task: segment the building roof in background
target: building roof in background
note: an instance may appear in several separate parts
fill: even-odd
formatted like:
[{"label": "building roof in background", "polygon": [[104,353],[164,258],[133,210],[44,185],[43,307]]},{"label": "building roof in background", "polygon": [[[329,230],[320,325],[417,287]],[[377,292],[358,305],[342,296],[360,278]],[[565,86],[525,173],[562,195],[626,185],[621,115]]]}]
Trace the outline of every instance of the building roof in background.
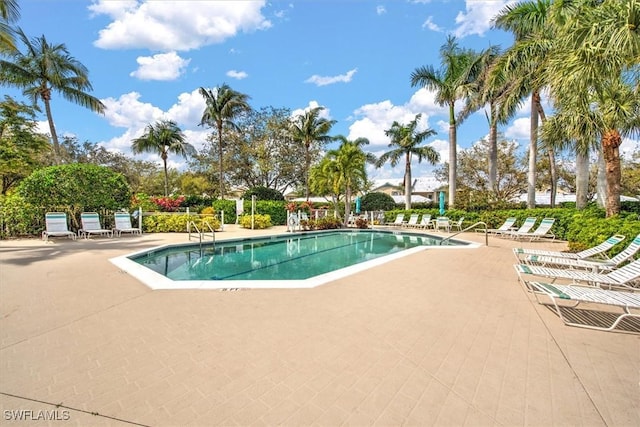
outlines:
[{"label": "building roof in background", "polygon": [[[569,202],[576,202],[576,194],[567,194],[557,193],[556,196],[556,203]],[[536,205],[550,205],[550,193],[536,193]],[[640,198],[636,198],[627,196],[622,196],[621,194],[620,199],[622,201],[631,201],[640,202]],[[519,195],[515,202],[527,202],[528,197],[526,193]]]},{"label": "building roof in background", "polygon": [[[433,176],[425,176],[413,179],[413,193],[422,193],[435,191],[446,185],[446,182],[442,182],[438,180]],[[386,186],[403,187],[403,178],[396,178],[394,179],[377,179],[371,180],[373,184],[372,191],[380,188]]]}]

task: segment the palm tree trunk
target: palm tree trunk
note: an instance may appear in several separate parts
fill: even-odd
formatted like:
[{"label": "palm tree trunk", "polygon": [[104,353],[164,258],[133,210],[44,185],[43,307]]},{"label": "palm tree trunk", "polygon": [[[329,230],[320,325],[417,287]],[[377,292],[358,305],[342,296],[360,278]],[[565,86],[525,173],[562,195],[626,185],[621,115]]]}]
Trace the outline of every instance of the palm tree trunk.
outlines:
[{"label": "palm tree trunk", "polygon": [[601,145],[598,150],[598,161],[597,165],[598,169],[597,174],[597,202],[599,207],[604,208],[608,197],[608,193],[606,175],[606,170],[604,156],[603,152],[603,148]]},{"label": "palm tree trunk", "polygon": [[306,200],[308,203],[310,196],[309,184],[310,172],[310,154],[309,152],[310,148],[309,144],[305,144],[305,194]]},{"label": "palm tree trunk", "polygon": [[222,125],[221,122],[218,126],[218,142],[219,154],[218,152],[219,160],[219,187],[220,199],[223,200],[224,198],[224,189],[223,158],[223,152],[222,129]]},{"label": "palm tree trunk", "polygon": [[532,210],[536,205],[536,171],[537,149],[538,112],[535,103],[539,101],[539,93],[535,90],[532,95],[531,102],[530,131],[529,160],[528,180],[527,195],[528,193],[527,202],[527,207]]},{"label": "palm tree trunk", "polygon": [[581,152],[583,150],[577,150],[576,157],[576,208],[579,210],[585,209],[587,205],[588,201],[589,168],[589,160],[588,153]]},{"label": "palm tree trunk", "polygon": [[42,97],[44,102],[47,119],[49,124],[54,151],[54,164],[59,164],[61,159],[60,146],[55,127],[51,111],[49,98]]},{"label": "palm tree trunk", "polygon": [[347,184],[345,192],[345,209],[344,224],[345,228],[348,224],[348,222],[350,214],[350,207],[351,193],[351,189],[349,184]]},{"label": "palm tree trunk", "polygon": [[[557,182],[557,167],[555,161],[555,151],[553,147],[549,143],[546,148],[549,160],[550,182],[550,204],[551,208],[554,208],[556,204]],[[546,120],[546,116],[539,97],[538,98],[536,104],[537,111],[543,126]]]},{"label": "palm tree trunk", "polygon": [[456,190],[457,164],[457,134],[454,103],[450,103],[449,106],[450,119],[449,132],[449,203],[449,209],[453,209],[455,204]]},{"label": "palm tree trunk", "polygon": [[498,190],[497,183],[497,143],[497,131],[496,108],[495,103],[491,103],[490,108],[491,111],[490,116],[489,148],[489,190],[494,193],[494,198]]},{"label": "palm tree trunk", "polygon": [[404,182],[405,186],[405,209],[410,211],[411,207],[411,202],[412,184],[411,179],[412,181],[411,174],[411,158],[409,153],[407,152],[406,157]]},{"label": "palm tree trunk", "polygon": [[167,161],[167,157],[163,153],[162,157],[164,166],[164,196],[168,198],[168,178]]},{"label": "palm tree trunk", "polygon": [[619,147],[621,143],[621,136],[617,130],[613,129],[606,132],[602,137],[603,155],[605,163],[607,190],[606,217],[616,216],[620,211],[620,194],[621,168],[619,151]]}]

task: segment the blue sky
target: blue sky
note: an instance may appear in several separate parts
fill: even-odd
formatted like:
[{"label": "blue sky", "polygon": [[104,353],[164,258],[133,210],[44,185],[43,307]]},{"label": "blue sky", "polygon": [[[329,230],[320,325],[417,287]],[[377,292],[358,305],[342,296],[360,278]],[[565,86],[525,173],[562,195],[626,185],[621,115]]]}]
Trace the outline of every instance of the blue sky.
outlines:
[{"label": "blue sky", "polygon": [[[324,106],[326,117],[337,121],[331,133],[351,138],[366,137],[371,141],[368,150],[378,155],[387,150],[388,139],[383,135],[394,120],[406,124],[421,112],[421,124],[437,131],[437,135],[427,141],[441,154],[442,161],[448,160],[448,111],[435,104],[433,93],[410,86],[410,74],[415,68],[425,65],[439,66],[438,50],[450,33],[457,36],[461,46],[479,50],[492,44],[507,48],[512,42],[511,35],[490,28],[491,18],[509,2],[501,0],[397,0],[390,1],[348,0],[245,1],[22,0],[19,26],[31,37],[44,35],[50,43],[64,43],[71,54],[88,68],[94,94],[108,106],[104,115],[98,115],[54,95],[52,109],[59,135],[74,135],[81,141],[90,141],[130,155],[131,140],[141,135],[146,125],[162,119],[175,120],[196,148],[201,148],[209,131],[198,126],[204,107],[198,88],[229,84],[233,89],[249,95],[252,107],[286,107],[297,113],[314,106]],[[459,126],[458,133],[459,150],[465,149],[487,134],[487,121],[480,111]],[[524,146],[528,143],[529,111],[526,101],[517,116],[499,131]],[[371,179],[400,178],[404,171],[402,164],[394,169],[389,166],[368,172]],[[413,176],[430,174],[432,166],[414,164]],[[633,151],[639,142],[626,140],[622,151]],[[171,166],[180,168],[185,164],[178,158],[169,158]],[[20,92],[2,87],[2,91],[20,99]],[[42,131],[49,133],[43,117]],[[139,159],[158,160],[142,154]]]}]

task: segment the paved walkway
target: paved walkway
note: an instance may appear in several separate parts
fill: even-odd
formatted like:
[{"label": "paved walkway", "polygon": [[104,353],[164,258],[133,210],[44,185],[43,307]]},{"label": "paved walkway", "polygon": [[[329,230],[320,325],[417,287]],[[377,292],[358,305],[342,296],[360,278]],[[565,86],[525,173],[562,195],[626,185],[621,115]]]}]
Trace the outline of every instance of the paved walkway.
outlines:
[{"label": "paved walkway", "polygon": [[[487,248],[456,250],[427,250],[316,288],[226,291],[196,290],[152,291],[111,264],[109,258],[172,241],[186,242],[185,234],[149,235],[75,242],[58,239],[53,243],[30,240],[0,241],[0,425],[124,425],[181,426],[240,425],[396,426],[400,425],[483,426],[545,425],[640,426],[640,336],[567,327],[548,309],[535,303],[518,283],[511,248],[519,244],[491,237]],[[219,238],[262,233],[229,227]],[[563,250],[564,243],[522,243],[518,245]],[[481,234],[465,233],[463,238],[483,242]]]}]

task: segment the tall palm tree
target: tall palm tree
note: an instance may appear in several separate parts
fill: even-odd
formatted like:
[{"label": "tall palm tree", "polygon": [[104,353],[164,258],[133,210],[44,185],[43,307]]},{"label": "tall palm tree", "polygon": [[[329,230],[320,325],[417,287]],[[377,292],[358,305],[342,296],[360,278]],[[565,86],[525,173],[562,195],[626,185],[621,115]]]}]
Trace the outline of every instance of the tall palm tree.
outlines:
[{"label": "tall palm tree", "polygon": [[307,202],[310,196],[309,185],[309,181],[311,161],[311,150],[315,145],[322,146],[334,139],[328,134],[336,121],[320,117],[320,113],[324,110],[324,107],[317,107],[295,117],[294,117],[290,125],[290,132],[293,140],[303,145],[305,157],[305,194]]},{"label": "tall palm tree", "polygon": [[225,194],[223,161],[224,145],[223,132],[225,128],[238,129],[234,121],[243,113],[251,111],[251,108],[248,102],[250,98],[248,95],[238,92],[230,88],[227,84],[224,84],[211,90],[200,86],[199,92],[205,100],[206,106],[201,119],[200,125],[206,125],[215,129],[217,134],[219,165],[219,188],[220,198],[223,199]]},{"label": "tall palm tree", "polygon": [[[516,81],[518,89],[504,95],[503,105],[510,109],[515,104],[519,104],[524,96],[531,95],[531,106],[528,185],[527,191],[528,195],[527,204],[529,208],[535,207],[536,180],[536,169],[538,145],[538,134],[539,120],[545,118],[541,102],[540,90],[544,85],[546,58],[555,45],[552,26],[549,19],[552,0],[536,0],[520,2],[512,5],[505,6],[493,20],[494,27],[512,32],[515,37],[515,44],[509,49],[497,61],[493,73],[501,76],[501,81]],[[552,179],[552,205],[555,197],[555,162],[553,150],[548,146]]]},{"label": "tall palm tree", "polygon": [[405,125],[394,121],[390,128],[384,132],[392,141],[387,145],[393,149],[384,153],[378,158],[375,164],[378,168],[388,161],[390,161],[391,166],[395,167],[404,156],[405,163],[404,185],[405,189],[405,209],[411,209],[411,192],[412,188],[411,165],[412,156],[416,156],[419,164],[424,159],[432,164],[436,164],[440,159],[439,153],[429,146],[419,146],[428,138],[437,134],[435,130],[429,128],[423,131],[418,132],[416,127],[421,117],[419,113],[410,123]]},{"label": "tall palm tree", "polygon": [[20,15],[20,11],[17,0],[0,0],[0,53],[5,52],[12,52],[16,50],[14,35],[14,31],[11,27],[10,24],[17,21]]},{"label": "tall palm tree", "polygon": [[51,110],[52,92],[58,92],[63,98],[96,112],[103,113],[105,108],[104,104],[97,98],[88,93],[92,88],[86,67],[70,55],[64,44],[49,44],[44,35],[30,40],[20,28],[16,33],[25,47],[25,52],[15,51],[9,55],[9,60],[0,59],[0,73],[1,83],[20,88],[23,92],[27,96],[36,104],[38,100],[42,100],[44,104],[57,163],[60,158],[60,147]]},{"label": "tall palm tree", "polygon": [[367,138],[358,138],[352,141],[341,135],[335,138],[342,142],[337,150],[330,150],[326,156],[335,162],[335,170],[340,180],[341,185],[344,189],[345,193],[345,211],[344,220],[346,225],[350,215],[351,203],[351,199],[354,188],[362,188],[366,182],[367,176],[365,167],[366,163],[374,163],[376,159],[371,153],[365,153],[361,147],[370,143]]},{"label": "tall palm tree", "polygon": [[411,86],[421,86],[430,90],[436,91],[436,101],[439,105],[448,107],[449,111],[449,206],[453,207],[455,203],[457,168],[457,124],[455,106],[456,101],[463,99],[467,96],[470,82],[466,80],[470,66],[477,59],[477,54],[471,50],[459,48],[456,38],[450,35],[440,49],[441,65],[439,70],[430,65],[417,68],[411,73]]},{"label": "tall palm tree", "polygon": [[164,193],[165,197],[169,195],[168,186],[168,179],[167,160],[170,153],[179,155],[185,157],[193,155],[196,151],[192,145],[186,142],[186,137],[174,121],[164,120],[146,126],[145,132],[141,137],[137,138],[132,141],[132,153],[137,154],[145,152],[157,154],[162,158],[164,169]]},{"label": "tall palm tree", "polygon": [[558,32],[558,49],[550,60],[551,91],[560,109],[567,110],[581,119],[572,130],[577,133],[587,129],[594,140],[599,140],[599,149],[604,157],[606,180],[606,211],[608,218],[620,212],[620,188],[621,170],[619,148],[623,136],[638,135],[640,131],[640,33],[640,0],[605,0],[601,2],[577,2],[575,17],[565,22]]},{"label": "tall palm tree", "polygon": [[514,90],[512,82],[499,77],[503,76],[492,76],[492,72],[501,54],[500,49],[496,46],[491,46],[480,54],[468,71],[470,84],[469,94],[464,107],[458,116],[459,121],[466,119],[469,115],[488,105],[489,113],[485,113],[489,126],[489,189],[494,192],[498,190],[497,174],[498,150],[498,124],[505,124],[516,112],[516,104],[505,106],[508,108],[502,108],[503,96],[508,92]]}]

